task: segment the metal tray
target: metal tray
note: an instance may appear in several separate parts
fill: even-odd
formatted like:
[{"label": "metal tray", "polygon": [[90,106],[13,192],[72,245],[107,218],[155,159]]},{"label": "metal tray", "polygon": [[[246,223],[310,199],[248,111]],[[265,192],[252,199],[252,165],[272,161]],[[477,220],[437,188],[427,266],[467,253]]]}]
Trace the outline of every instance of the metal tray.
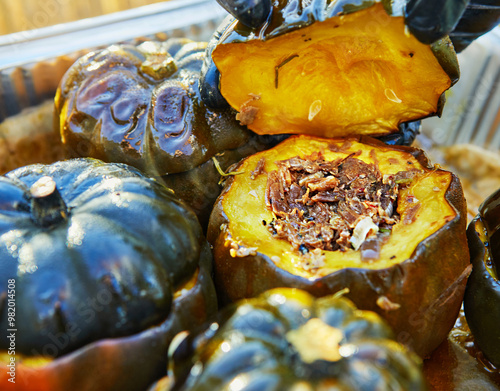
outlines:
[{"label": "metal tray", "polygon": [[226,13],[214,0],[172,0],[120,12],[43,28],[0,36],[0,122],[28,107],[34,106],[52,97],[62,76],[72,63],[85,52],[114,43],[147,38],[164,40],[170,37],[185,37],[195,40],[208,40],[218,23],[222,20]]},{"label": "metal tray", "polygon": [[500,152],[500,27],[480,38],[459,54],[459,61],[461,72],[461,77],[458,83],[450,89],[447,95],[447,101],[441,118],[431,118],[423,121],[423,133],[432,140],[435,144],[443,146],[457,144],[473,144],[492,151]]}]

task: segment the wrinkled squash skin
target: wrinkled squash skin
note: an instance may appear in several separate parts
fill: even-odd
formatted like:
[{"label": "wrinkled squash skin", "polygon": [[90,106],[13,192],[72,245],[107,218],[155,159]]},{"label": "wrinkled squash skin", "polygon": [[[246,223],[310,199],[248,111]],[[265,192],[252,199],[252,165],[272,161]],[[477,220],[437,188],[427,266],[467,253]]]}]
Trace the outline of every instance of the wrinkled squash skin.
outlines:
[{"label": "wrinkled squash skin", "polygon": [[[346,288],[351,292],[347,296],[360,308],[377,312],[387,320],[396,333],[397,339],[425,357],[445,338],[454,323],[461,305],[467,277],[470,271],[466,235],[466,207],[462,189],[458,178],[451,173],[430,166],[423,152],[412,147],[388,146],[370,138],[324,139],[302,135],[289,138],[276,147],[243,160],[232,169],[242,173],[228,178],[212,212],[207,235],[214,250],[216,288],[223,303],[255,296],[269,289],[282,286],[304,289],[318,297]],[[401,170],[405,165],[417,167],[425,173],[398,202],[398,212],[403,216],[412,207],[404,198],[412,193],[420,200],[421,208],[412,224],[398,224],[394,229],[388,242],[382,246],[379,260],[369,263],[360,261],[359,251],[322,251],[326,263],[313,273],[300,266],[301,254],[286,241],[274,238],[264,223],[273,220],[272,212],[265,207],[264,196],[267,174],[276,168],[274,162],[297,156],[308,156],[313,152],[335,150],[340,148],[341,152],[326,154],[331,160],[359,150],[364,161],[373,162],[371,154],[375,154],[382,174]],[[253,180],[248,177],[261,158],[265,159],[265,172]],[[382,308],[376,301],[384,297],[400,306],[395,309]],[[251,249],[247,256],[234,256],[235,249]]]},{"label": "wrinkled squash skin", "polygon": [[469,225],[467,232],[471,259],[473,269],[468,281],[464,301],[464,308],[467,322],[473,334],[476,345],[482,350],[484,354],[496,367],[500,367],[500,282],[498,272],[500,268],[500,191],[497,191],[485,200],[479,209],[479,213]]},{"label": "wrinkled squash skin", "polygon": [[[106,164],[98,160],[81,158],[45,165],[38,164],[17,169],[0,178],[0,279],[7,281],[15,278],[16,378],[15,389],[38,390],[92,390],[98,383],[101,390],[142,390],[153,381],[163,375],[166,366],[163,353],[176,333],[201,323],[216,311],[217,303],[211,275],[212,255],[195,214],[166,187],[125,164]],[[0,309],[0,326],[9,329],[10,318],[7,302],[7,285],[0,287],[3,300]],[[7,385],[5,365],[8,361],[9,340],[0,342],[1,383]]]},{"label": "wrinkled squash skin", "polygon": [[237,119],[259,134],[295,133],[329,137],[352,135],[381,136],[396,132],[401,124],[441,113],[445,91],[458,80],[459,72],[457,59],[450,41],[446,38],[429,45],[423,44],[406,31],[402,2],[376,1],[313,1],[306,3],[283,0],[275,2],[269,20],[259,31],[250,29],[239,21],[230,22],[219,38],[207,48],[220,74],[220,92],[230,105],[239,112]]},{"label": "wrinkled squash skin", "polygon": [[207,192],[205,181],[197,182],[198,178],[215,177],[218,173],[210,159],[220,154],[228,154],[220,160],[222,169],[251,153],[267,148],[273,141],[270,137],[262,138],[237,123],[233,109],[213,110],[205,106],[198,95],[199,74],[205,54],[206,43],[191,41],[187,39],[170,39],[165,42],[147,41],[137,46],[129,45],[113,45],[105,49],[87,54],[78,60],[66,73],[62,80],[55,97],[55,131],[61,135],[63,141],[73,157],[92,157],[108,162],[126,163],[135,167],[150,176],[165,177],[165,183],[171,188],[194,209],[204,227],[213,203],[220,190],[214,185]]},{"label": "wrinkled squash skin", "polygon": [[184,391],[227,390],[237,386],[239,390],[364,390],[372,389],[425,390],[426,384],[419,367],[420,361],[418,357],[393,340],[393,334],[385,322],[373,312],[359,310],[347,299],[333,295],[317,299],[305,292],[297,289],[282,288],[269,291],[256,298],[241,301],[225,310],[222,315],[207,328],[174,341],[169,352],[169,376],[149,391],[180,390]]}]

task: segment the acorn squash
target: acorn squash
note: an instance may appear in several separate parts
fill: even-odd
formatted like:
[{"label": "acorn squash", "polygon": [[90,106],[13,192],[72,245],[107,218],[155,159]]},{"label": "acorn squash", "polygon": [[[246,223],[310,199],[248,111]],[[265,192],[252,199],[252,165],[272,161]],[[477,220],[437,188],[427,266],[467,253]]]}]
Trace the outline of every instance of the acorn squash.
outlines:
[{"label": "acorn squash", "polygon": [[186,200],[199,216],[203,224],[208,217],[213,202],[221,190],[216,186],[206,187],[206,181],[197,182],[193,179],[217,176],[217,170],[210,158],[227,153],[220,161],[222,169],[250,153],[265,149],[272,141],[272,137],[262,138],[238,124],[232,109],[212,110],[206,107],[199,97],[198,85],[206,44],[185,39],[170,39],[165,42],[145,42],[137,46],[127,45],[113,45],[103,50],[92,52],[82,57],[66,72],[57,91],[55,99],[55,128],[73,157],[93,157],[104,161],[130,164],[150,176],[164,176],[165,183],[177,193],[179,198]]},{"label": "acorn squash", "polygon": [[317,299],[305,292],[297,289],[281,288],[267,292],[259,297],[242,301],[226,310],[222,319],[213,323],[202,333],[186,336],[185,332],[173,341],[169,354],[169,379],[157,384],[153,391],[180,390],[327,390],[426,390],[426,384],[419,367],[420,361],[418,357],[393,340],[393,334],[385,322],[373,312],[358,310],[349,300],[333,295]]},{"label": "acorn squash", "polygon": [[485,200],[479,209],[479,213],[469,225],[467,231],[471,260],[473,268],[467,284],[464,301],[464,308],[467,322],[472,332],[476,344],[484,354],[496,367],[500,369],[500,282],[498,273],[500,269],[500,189]]},{"label": "acorn squash", "polygon": [[345,136],[350,134],[379,136],[397,132],[400,124],[441,113],[444,93],[459,77],[458,63],[451,43],[447,37],[429,45],[419,42],[405,26],[403,2],[342,0],[336,1],[297,1],[281,0],[275,2],[269,19],[260,30],[250,29],[241,22],[233,21],[221,34],[221,38],[208,48],[214,62],[220,72],[220,92],[230,105],[239,112],[237,118],[255,132],[261,134],[295,133],[329,137]]},{"label": "acorn squash", "polygon": [[389,146],[369,137],[328,139],[300,135],[291,137],[273,148],[244,159],[231,170],[239,175],[229,176],[211,214],[207,235],[214,251],[216,288],[223,303],[257,295],[271,288],[287,286],[303,289],[319,297],[346,288],[351,292],[347,295],[359,308],[374,311],[384,317],[395,331],[397,338],[424,357],[444,339],[454,323],[461,305],[467,277],[470,271],[466,235],[466,208],[461,184],[454,174],[429,165],[422,151],[412,147]]},{"label": "acorn squash", "polygon": [[[142,390],[165,372],[166,363],[162,358],[172,337],[180,331],[201,323],[216,310],[216,299],[211,274],[211,253],[195,214],[161,184],[144,176],[135,169],[122,164],[107,164],[91,159],[76,159],[48,165],[33,165],[17,169],[0,178],[0,280],[6,281],[0,288],[0,326],[3,330],[15,329],[15,349],[12,355],[10,341],[4,338],[0,343],[2,366],[0,381],[6,385],[4,366],[12,356],[16,361],[16,389],[67,390],[113,389]],[[13,281],[14,296],[9,295],[7,281]]]}]

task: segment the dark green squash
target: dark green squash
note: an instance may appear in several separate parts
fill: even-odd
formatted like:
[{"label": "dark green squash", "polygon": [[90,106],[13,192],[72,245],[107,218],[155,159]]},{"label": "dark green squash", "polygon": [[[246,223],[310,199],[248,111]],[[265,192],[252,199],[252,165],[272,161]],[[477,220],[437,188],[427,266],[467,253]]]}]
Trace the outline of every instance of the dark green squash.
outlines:
[{"label": "dark green squash", "polygon": [[[48,165],[33,165],[17,169],[0,178],[0,281],[15,280],[15,324],[10,326],[7,284],[1,286],[0,326],[5,330],[16,328],[15,347],[19,387],[56,390],[88,389],[97,384],[104,389],[119,389],[141,390],[162,374],[166,363],[159,358],[177,332],[201,323],[216,310],[216,301],[211,276],[211,254],[195,214],[174,196],[171,190],[159,183],[143,176],[138,170],[122,164],[106,164],[94,159],[76,159]],[[6,354],[10,346],[8,339],[0,341],[0,350]]]},{"label": "dark green squash", "polygon": [[65,74],[55,97],[55,128],[73,155],[77,157],[92,157],[108,162],[118,162],[130,164],[151,176],[164,176],[166,182],[182,199],[186,199],[198,215],[203,224],[220,189],[216,185],[207,191],[206,182],[188,182],[199,177],[213,177],[217,175],[217,171],[210,158],[226,153],[232,158],[225,157],[221,159],[222,170],[242,157],[267,147],[273,139],[259,137],[238,124],[233,110],[225,109],[216,111],[205,107],[199,96],[198,86],[199,72],[203,62],[206,43],[191,41],[187,39],[171,39],[165,42],[144,42],[136,47],[131,45],[112,45],[106,49],[90,53],[78,60]]},{"label": "dark green squash", "polygon": [[404,18],[404,3],[385,0],[296,1],[280,0],[274,2],[270,17],[261,29],[254,30],[237,21],[231,22],[209,48],[214,62],[220,72],[220,92],[230,105],[239,112],[237,119],[259,134],[297,133],[328,137],[359,135],[381,136],[396,132],[401,124],[441,113],[445,91],[458,80],[459,70],[455,53],[448,37],[429,45],[423,44],[408,31]]},{"label": "dark green squash", "polygon": [[221,319],[199,334],[178,336],[172,344],[169,356],[169,378],[155,386],[154,391],[177,390],[239,390],[243,391],[258,390],[300,390],[307,391],[328,389],[343,390],[426,390],[425,382],[420,371],[418,357],[393,340],[393,334],[385,322],[374,313],[359,310],[348,300],[334,295],[318,299],[299,289],[280,288],[270,291],[256,298],[242,301],[227,309]]},{"label": "dark green squash", "polygon": [[498,272],[500,268],[500,189],[483,202],[479,209],[479,213],[469,225],[467,232],[471,259],[473,268],[467,284],[464,301],[464,308],[467,322],[472,332],[477,346],[482,350],[484,354],[496,367],[500,369],[500,281]]},{"label": "dark green squash", "polygon": [[[423,151],[411,147],[389,146],[369,137],[326,139],[298,134],[289,138],[275,147],[242,160],[232,170],[241,174],[229,177],[221,194],[215,204],[208,227],[207,237],[213,248],[215,267],[215,282],[220,298],[224,303],[254,296],[274,287],[292,287],[304,289],[318,297],[346,288],[350,289],[347,296],[361,309],[374,311],[386,319],[397,335],[398,340],[425,357],[443,341],[453,326],[461,305],[470,264],[466,236],[466,206],[461,184],[454,174],[429,165]],[[350,236],[354,238],[367,213],[381,213],[375,196],[401,173],[409,171],[415,174],[411,179],[402,179],[392,208],[382,207],[391,216],[399,215],[397,222],[391,227],[380,225],[376,236],[371,236],[379,246],[378,255],[372,256],[370,247],[344,245],[336,248],[345,233],[335,227],[341,216],[354,213]],[[319,186],[324,178],[325,189],[316,191],[306,183],[295,182],[293,169],[280,171],[289,164],[296,166],[295,157],[310,161],[311,168],[320,160],[340,166],[332,168],[333,182],[345,176],[358,185],[351,187],[359,200],[343,198],[343,187],[329,186],[329,175],[308,171]],[[348,158],[350,163],[380,170],[379,177],[387,180],[381,188],[376,180],[363,184],[368,174],[356,171],[344,174]],[[273,182],[277,175],[285,184]],[[334,211],[324,218],[323,210]],[[282,185],[285,191],[275,195]],[[310,163],[300,163],[301,167]],[[341,203],[349,205],[347,209]]]}]

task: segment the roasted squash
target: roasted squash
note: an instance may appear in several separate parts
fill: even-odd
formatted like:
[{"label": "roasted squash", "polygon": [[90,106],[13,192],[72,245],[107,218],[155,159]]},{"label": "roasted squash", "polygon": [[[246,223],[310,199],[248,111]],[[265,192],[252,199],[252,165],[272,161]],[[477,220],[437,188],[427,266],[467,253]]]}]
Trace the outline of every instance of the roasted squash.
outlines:
[{"label": "roasted squash", "polygon": [[426,383],[420,371],[418,357],[393,340],[393,334],[385,322],[373,312],[359,310],[348,300],[334,295],[317,299],[303,291],[287,288],[271,290],[256,298],[242,301],[226,310],[221,320],[214,322],[203,332],[189,336],[181,335],[175,339],[171,346],[169,360],[169,379],[151,389],[155,391],[178,390],[307,390],[426,390]]},{"label": "roasted squash", "polygon": [[476,217],[469,225],[467,232],[469,243],[470,253],[473,269],[468,281],[464,301],[464,308],[467,322],[473,334],[476,345],[482,350],[484,354],[496,367],[500,369],[500,281],[498,273],[500,269],[500,189],[483,202]]},{"label": "roasted squash", "polygon": [[247,158],[231,169],[239,175],[229,176],[211,215],[207,234],[214,251],[216,288],[223,303],[257,295],[271,288],[287,286],[304,289],[319,297],[346,288],[350,289],[347,295],[359,308],[377,312],[388,321],[399,339],[425,357],[445,338],[455,321],[462,301],[467,276],[470,271],[466,235],[466,206],[460,182],[452,173],[430,166],[423,152],[417,148],[389,146],[369,137],[329,139],[301,135],[291,137],[273,148]]},{"label": "roasted squash", "polygon": [[212,110],[206,107],[199,97],[198,84],[206,43],[194,42],[187,39],[171,39],[163,43],[147,41],[137,46],[127,45],[113,45],[103,50],[92,52],[81,58],[66,72],[57,91],[55,99],[55,128],[74,157],[92,157],[108,162],[117,162],[130,164],[150,176],[164,177],[165,183],[177,193],[178,197],[187,201],[204,223],[207,219],[212,205],[220,190],[217,186],[207,186],[207,180],[197,181],[201,177],[209,180],[219,174],[211,158],[221,154],[226,155],[218,159],[222,169],[249,154],[266,148],[272,141],[271,137],[262,138],[238,124],[232,109]]},{"label": "roasted squash", "polygon": [[[216,298],[211,275],[212,256],[195,214],[175,197],[168,188],[123,164],[107,164],[91,159],[76,159],[48,165],[33,165],[17,169],[0,178],[0,280],[6,281],[0,288],[0,328],[15,329],[15,356],[10,353],[10,341],[4,338],[0,343],[2,366],[0,381],[7,385],[5,365],[12,356],[16,361],[16,389],[36,390],[91,390],[98,384],[101,390],[142,390],[165,372],[164,352],[173,336],[180,331],[201,323],[216,311]],[[13,281],[14,287],[9,287],[7,281]],[[16,308],[12,314],[12,300]]]},{"label": "roasted squash", "polygon": [[457,59],[448,37],[429,45],[420,42],[405,28],[403,2],[342,0],[333,2],[316,0],[305,2],[282,0],[274,2],[270,19],[258,32],[237,21],[229,25],[215,44],[208,49],[220,73],[220,93],[237,112],[240,122],[259,134],[296,133],[330,137],[345,136],[350,134],[379,136],[398,131],[400,124],[440,113],[445,91],[458,79],[459,73]]}]

